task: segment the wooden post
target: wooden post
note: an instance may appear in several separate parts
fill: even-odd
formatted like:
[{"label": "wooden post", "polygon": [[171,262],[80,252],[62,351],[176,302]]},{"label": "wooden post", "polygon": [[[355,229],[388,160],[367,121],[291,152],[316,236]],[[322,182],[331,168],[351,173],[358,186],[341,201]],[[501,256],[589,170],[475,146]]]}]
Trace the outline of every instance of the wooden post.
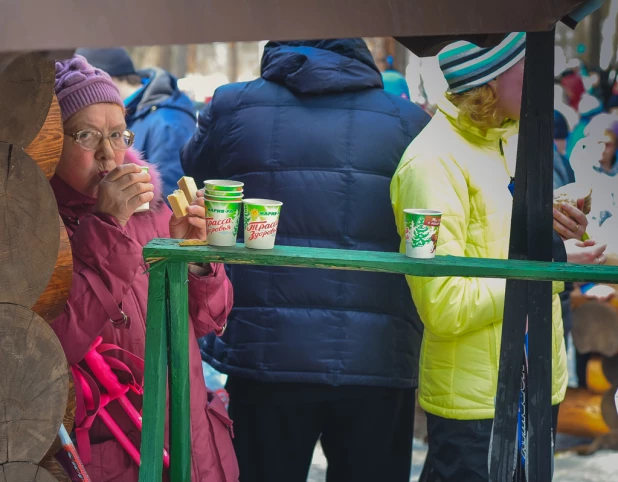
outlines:
[{"label": "wooden post", "polygon": [[409,50],[400,43],[395,41],[394,48],[394,65],[395,69],[401,73],[405,77],[406,73],[406,69],[408,65],[408,60],[410,56]]},{"label": "wooden post", "polygon": [[194,73],[198,73],[197,62],[197,45],[193,44],[187,45],[187,74]]},{"label": "wooden post", "polygon": [[160,67],[169,72],[171,68],[172,64],[172,45],[162,45],[164,46],[155,47],[158,51],[159,56],[157,64]]},{"label": "wooden post", "polygon": [[145,359],[143,420],[143,427],[141,445],[141,464],[139,474],[139,482],[151,482],[161,479],[163,468],[163,460],[164,434],[166,415],[166,397],[168,329],[166,307],[166,266],[162,261],[161,264],[152,268],[150,272],[149,285],[146,336]]},{"label": "wooden post", "polygon": [[[527,34],[528,55],[526,69],[526,102],[527,116],[520,129],[520,135],[527,137],[528,178],[527,183],[529,199],[536,201],[528,205],[527,219],[528,247],[528,259],[543,261],[552,261],[553,213],[553,97],[554,30],[548,32]],[[548,282],[528,282],[529,355],[528,390],[528,448],[529,482],[546,482],[552,479],[552,418],[551,403],[553,387],[552,364],[553,329],[552,314],[552,284]]]},{"label": "wooden post", "polygon": [[0,303],[0,406],[0,465],[9,462],[27,462],[38,464],[52,445],[64,416],[68,397],[68,367],[61,344],[49,325],[37,315],[22,306],[8,303]]},{"label": "wooden post", "polygon": [[[551,441],[552,343],[552,287],[550,282],[512,280],[507,282],[493,440],[490,458],[490,481],[495,482],[512,481],[517,445],[517,425],[526,320],[529,328],[528,413],[528,432],[526,452],[529,482],[545,482],[551,479],[552,446]],[[552,184],[553,162],[552,140],[553,124],[553,77],[554,33],[550,32],[532,33],[527,34],[527,49],[522,104],[509,258],[548,261],[552,259]]]},{"label": "wooden post", "polygon": [[601,8],[591,13],[588,19],[587,39],[587,66],[591,69],[599,68],[601,49],[601,45],[602,39],[601,35],[602,25],[604,17],[603,12],[604,8]]},{"label": "wooden post", "polygon": [[185,77],[188,71],[188,55],[187,46],[183,45],[176,45],[170,46],[171,52],[171,60],[170,71],[175,77],[180,78]]},{"label": "wooden post", "polygon": [[190,397],[188,327],[189,322],[188,307],[188,265],[184,262],[167,262],[167,268],[168,314],[169,345],[170,405],[171,416],[170,421],[170,437],[171,481],[191,481],[191,437],[190,414]]},{"label": "wooden post", "polygon": [[6,142],[24,148],[31,143],[44,124],[52,101],[54,86],[54,65],[53,61],[40,53],[33,53],[4,56],[0,59],[0,112],[2,112],[2,122],[0,122],[0,141]]},{"label": "wooden post", "polygon": [[35,138],[25,150],[26,154],[30,156],[44,173],[47,179],[51,179],[54,174],[62,153],[64,138],[64,131],[59,103],[55,95],[54,95],[44,124]]},{"label": "wooden post", "polygon": [[32,311],[36,313],[49,323],[53,322],[64,310],[72,282],[73,272],[72,252],[69,237],[64,225],[60,216],[58,215],[60,235],[60,241],[58,255],[55,266],[48,284],[44,291],[32,307]]},{"label": "wooden post", "polygon": [[0,474],[5,482],[58,482],[48,471],[43,468],[33,464],[25,462],[15,462],[2,465],[0,465]]},{"label": "wooden post", "polygon": [[16,303],[29,309],[33,306],[47,287],[56,263],[59,250],[60,231],[57,207],[53,191],[43,172],[29,156],[18,146],[0,141],[0,213],[1,219],[0,226],[0,302]]},{"label": "wooden post", "polygon": [[238,77],[238,47],[237,43],[233,42],[229,42],[227,45],[227,74],[229,82],[233,83],[237,81]]}]

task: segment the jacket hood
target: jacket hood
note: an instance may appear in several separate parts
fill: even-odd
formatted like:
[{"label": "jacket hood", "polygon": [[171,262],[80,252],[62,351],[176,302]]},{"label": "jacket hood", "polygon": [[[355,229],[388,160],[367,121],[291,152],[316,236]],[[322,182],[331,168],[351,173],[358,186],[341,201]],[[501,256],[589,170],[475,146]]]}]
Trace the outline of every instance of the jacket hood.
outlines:
[{"label": "jacket hood", "polygon": [[[84,195],[76,191],[57,176],[55,174],[50,181],[59,207],[67,206],[92,205],[96,204],[96,199]],[[149,168],[149,172],[154,189],[154,198],[150,205],[158,206],[163,202],[162,179],[156,166],[140,158],[140,153],[133,149],[129,149],[125,155],[124,164],[132,163]]]},{"label": "jacket hood", "polygon": [[382,88],[383,84],[381,75],[364,41],[359,39],[346,39],[282,42],[270,42],[266,45],[262,61],[262,77],[266,80],[281,84],[293,92],[301,94],[325,94],[358,91],[371,88]]},{"label": "jacket hood", "polygon": [[194,107],[190,99],[179,90],[176,78],[164,70],[159,68],[153,68],[140,71],[140,75],[144,78],[146,83],[126,105],[128,111],[134,117],[139,117],[146,114],[153,107],[161,108],[162,107],[175,109],[187,112],[191,116],[195,116]]}]

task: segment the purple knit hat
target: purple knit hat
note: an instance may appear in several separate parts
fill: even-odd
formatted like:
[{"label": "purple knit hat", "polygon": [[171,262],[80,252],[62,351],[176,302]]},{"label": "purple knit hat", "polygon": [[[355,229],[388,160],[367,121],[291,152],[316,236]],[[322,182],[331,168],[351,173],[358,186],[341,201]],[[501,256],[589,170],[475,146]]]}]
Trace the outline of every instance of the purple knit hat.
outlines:
[{"label": "purple knit hat", "polygon": [[101,70],[91,66],[83,56],[75,55],[73,58],[55,63],[55,90],[61,110],[63,123],[77,112],[90,105],[98,103],[114,103],[124,108],[123,102],[118,89],[108,74]]}]

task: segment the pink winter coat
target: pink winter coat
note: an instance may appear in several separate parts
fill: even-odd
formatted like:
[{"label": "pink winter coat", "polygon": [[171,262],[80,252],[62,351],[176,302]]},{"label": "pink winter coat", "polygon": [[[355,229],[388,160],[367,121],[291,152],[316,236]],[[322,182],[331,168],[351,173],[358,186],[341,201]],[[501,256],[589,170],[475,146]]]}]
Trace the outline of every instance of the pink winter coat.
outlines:
[{"label": "pink winter coat", "polygon": [[[168,222],[172,213],[161,198],[161,182],[153,165],[149,166],[155,189],[155,200],[150,203],[151,211],[134,214],[123,228],[111,216],[91,213],[95,200],[77,192],[55,175],[50,182],[55,194],[60,213],[70,238],[74,262],[73,280],[68,301],[63,314],[52,323],[52,327],[60,340],[70,364],[80,363],[95,337],[101,336],[104,343],[114,344],[140,357],[144,358],[148,280],[147,267],[142,257],[142,247],[152,239],[169,237]],[[204,382],[200,352],[196,339],[210,332],[222,333],[233,301],[233,292],[222,264],[212,264],[212,274],[201,277],[189,273],[189,332],[191,408],[192,464],[192,482],[238,482],[238,468],[231,440],[231,424],[222,402],[207,389]],[[93,482],[137,482],[139,469],[103,424],[96,418],[90,430],[91,460],[86,468]],[[82,271],[89,268],[100,278],[124,313],[132,319],[129,328],[114,326]],[[137,447],[140,443],[140,434],[117,403],[112,401],[107,407],[108,411]],[[128,151],[124,161],[144,165],[135,151]],[[137,409],[141,411],[141,398],[129,393],[129,397]],[[131,366],[131,362],[119,355],[120,360]],[[168,439],[166,422],[166,449]]]}]

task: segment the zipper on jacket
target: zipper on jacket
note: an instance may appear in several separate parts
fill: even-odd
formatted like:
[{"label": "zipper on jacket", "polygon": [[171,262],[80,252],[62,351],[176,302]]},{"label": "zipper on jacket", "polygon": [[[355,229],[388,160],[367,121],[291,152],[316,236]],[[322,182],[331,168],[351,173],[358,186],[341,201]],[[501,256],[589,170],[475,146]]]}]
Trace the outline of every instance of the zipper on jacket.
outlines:
[{"label": "zipper on jacket", "polygon": [[499,149],[504,166],[508,176],[510,177],[510,182],[509,186],[514,186],[515,178],[511,173],[505,156],[503,145],[503,141],[504,140],[500,139],[499,144]]},{"label": "zipper on jacket", "polygon": [[489,326],[489,347],[492,366],[493,370],[491,371],[494,378],[491,382],[497,386],[497,379],[499,371],[499,357],[498,336],[496,332],[497,330],[494,322]]}]

